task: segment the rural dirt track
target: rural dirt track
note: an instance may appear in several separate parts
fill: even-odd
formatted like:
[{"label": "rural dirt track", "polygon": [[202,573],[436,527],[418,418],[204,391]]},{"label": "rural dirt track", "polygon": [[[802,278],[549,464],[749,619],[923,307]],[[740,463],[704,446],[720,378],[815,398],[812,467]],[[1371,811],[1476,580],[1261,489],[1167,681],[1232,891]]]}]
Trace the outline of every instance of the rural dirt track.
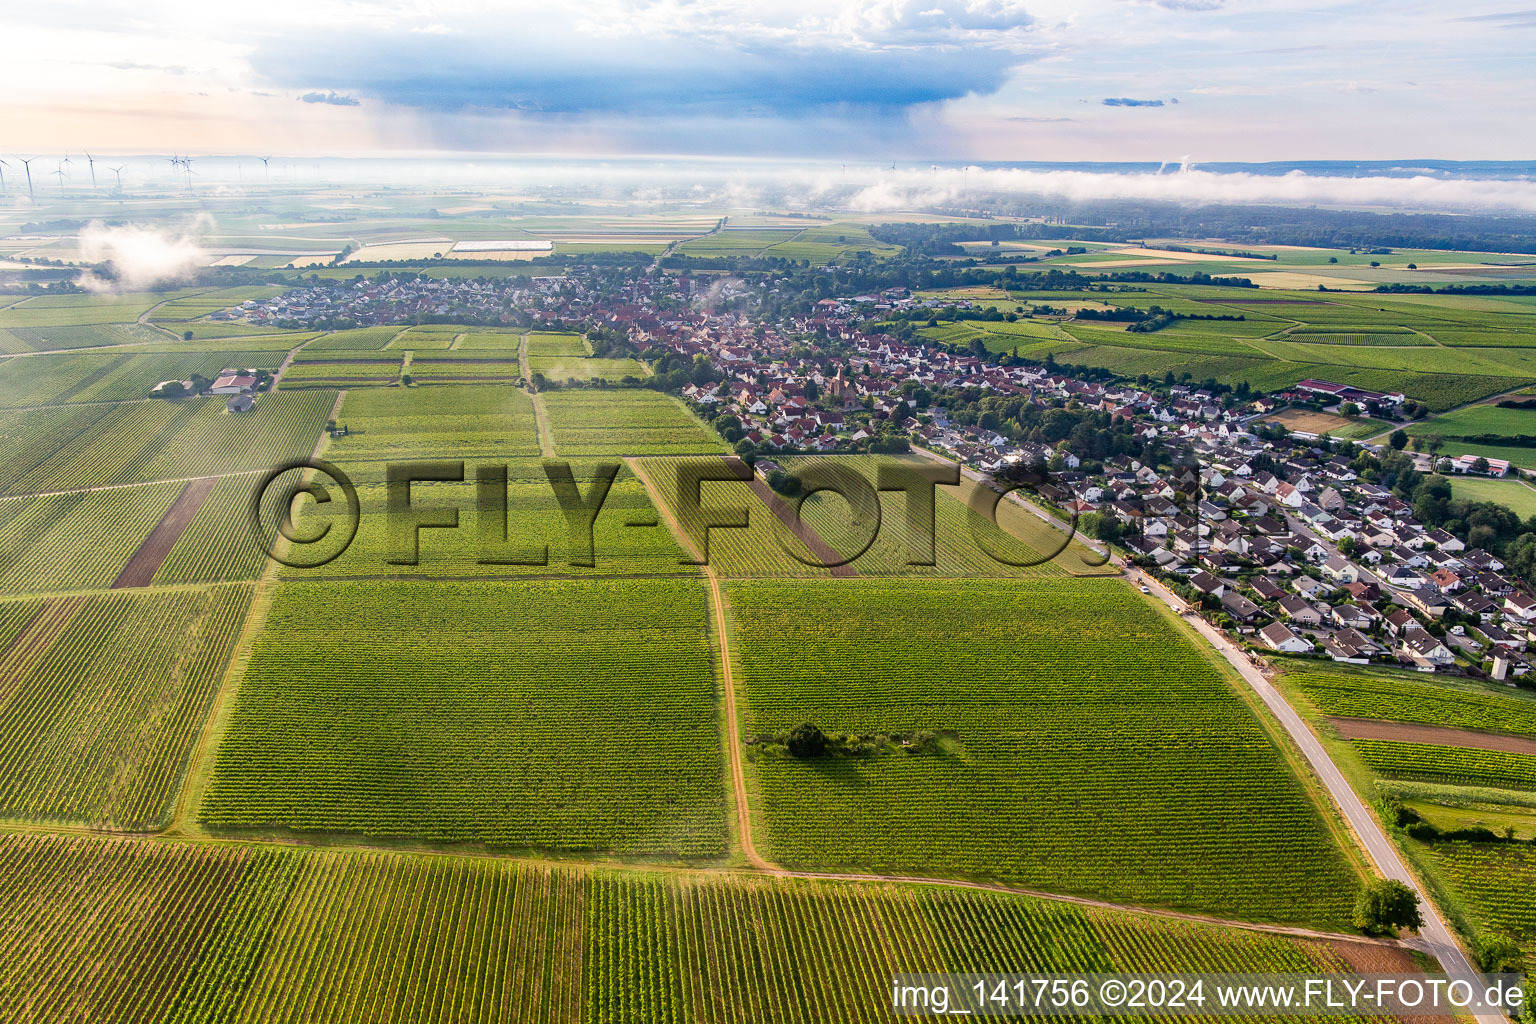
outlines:
[{"label": "rural dirt track", "polygon": [[1328,719],[1345,739],[1369,739],[1430,744],[1532,755],[1536,755],[1536,739],[1531,738],[1455,728],[1342,717]]},{"label": "rural dirt track", "polygon": [[111,589],[135,588],[149,586],[161,565],[203,504],[219,478],[205,477],[187,483],[157,524],[144,539],[111,585]]}]

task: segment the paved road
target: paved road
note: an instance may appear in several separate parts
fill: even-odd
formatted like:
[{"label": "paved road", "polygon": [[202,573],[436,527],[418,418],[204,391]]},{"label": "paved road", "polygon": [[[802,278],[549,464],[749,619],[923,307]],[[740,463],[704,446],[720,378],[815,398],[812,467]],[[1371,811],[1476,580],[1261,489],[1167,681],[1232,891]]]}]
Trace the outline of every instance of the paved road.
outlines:
[{"label": "paved road", "polygon": [[[1225,635],[1196,615],[1186,619],[1227,659],[1257,694],[1300,749],[1382,876],[1409,884],[1419,895],[1425,923],[1417,941],[1410,943],[1435,957],[1451,978],[1470,978],[1475,971],[1437,910],[1399,856],[1397,849],[1339,770],[1312,731],[1290,705],[1249,660]],[[1145,586],[1176,609],[1184,603],[1150,576],[1132,568],[1131,581]],[[1477,1015],[1478,1024],[1508,1024],[1500,1014]]]}]

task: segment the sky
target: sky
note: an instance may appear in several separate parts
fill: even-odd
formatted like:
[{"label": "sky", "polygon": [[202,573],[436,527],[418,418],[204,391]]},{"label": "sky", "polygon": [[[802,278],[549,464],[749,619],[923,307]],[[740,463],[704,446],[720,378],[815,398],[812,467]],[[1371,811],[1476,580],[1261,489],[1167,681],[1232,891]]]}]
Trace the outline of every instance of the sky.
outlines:
[{"label": "sky", "polygon": [[771,3],[713,0],[548,2],[265,0],[254,5],[180,0],[52,0],[44,4],[2,0],[9,89],[0,126],[0,153],[53,152],[372,155],[466,152],[600,156],[805,157],[870,161],[1213,160],[1536,159],[1536,9],[1519,3],[1315,0],[791,0]]}]

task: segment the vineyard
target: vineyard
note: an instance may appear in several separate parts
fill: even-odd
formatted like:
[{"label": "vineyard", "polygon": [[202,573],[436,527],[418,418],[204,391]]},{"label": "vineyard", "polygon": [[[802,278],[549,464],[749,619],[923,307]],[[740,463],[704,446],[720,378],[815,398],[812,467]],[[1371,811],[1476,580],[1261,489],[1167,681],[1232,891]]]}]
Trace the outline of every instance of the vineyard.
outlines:
[{"label": "vineyard", "polygon": [[1536,789],[1536,756],[1498,751],[1385,740],[1356,739],[1350,741],[1364,763],[1374,771],[1384,776],[1486,786]]},{"label": "vineyard", "polygon": [[1525,966],[1528,971],[1536,964],[1536,848],[1528,844],[1486,844],[1457,841],[1428,844],[1427,850],[1470,911],[1480,929],[1486,933],[1509,935],[1520,944],[1525,955]]},{"label": "vineyard", "polygon": [[808,719],[831,733],[932,735],[915,749],[805,763],[768,751],[748,750],[763,854],[786,867],[998,878],[1018,885],[1251,918],[1345,924],[1358,882],[1301,784],[1230,684],[1170,622],[1118,581],[750,581],[728,585],[749,737],[773,735]]},{"label": "vineyard", "polygon": [[541,395],[550,417],[556,453],[563,456],[586,455],[659,455],[725,452],[727,447],[676,399],[651,390],[556,391]]},{"label": "vineyard", "polygon": [[27,440],[7,466],[10,493],[37,493],[98,485],[213,475],[268,468],[283,461],[308,456],[321,433],[335,397],[334,392],[318,391],[309,393],[263,395],[250,412],[230,414],[222,397],[171,402],[141,402],[109,407],[99,416],[82,419],[83,427],[70,435],[67,421]]},{"label": "vineyard", "polygon": [[246,672],[200,816],[218,830],[282,828],[496,845],[713,858],[726,850],[723,778],[704,588],[695,581],[631,580],[620,582],[533,581],[521,583],[302,583],[281,587]]},{"label": "vineyard", "polygon": [[0,673],[8,684],[0,714],[0,815],[19,819],[79,823],[97,827],[139,830],[162,825],[238,635],[250,596],[247,587],[220,587],[169,592],[123,592],[0,604],[0,618],[27,621],[0,655]]},{"label": "vineyard", "polygon": [[[388,560],[397,556],[390,531],[382,466],[344,462],[343,468],[357,483],[361,517],[355,539],[341,556],[317,569],[280,569],[281,577],[296,579],[372,576],[499,577],[557,574],[592,575],[695,575],[667,529],[661,524],[644,486],[626,467],[614,480],[592,525],[592,548],[572,547],[571,530],[541,461],[523,459],[491,462],[488,468],[507,471],[505,520],[496,507],[480,515],[477,473],[486,463],[467,462],[463,482],[419,483],[412,486],[413,503],[425,508],[457,508],[458,528],[421,530],[418,540],[417,565],[393,564]],[[347,514],[344,504],[337,502],[327,505],[307,504],[299,518],[302,531],[319,530],[318,523]],[[577,460],[570,465],[573,480],[583,496],[593,494],[598,460]],[[482,536],[482,522],[489,523],[490,537]]]},{"label": "vineyard", "polygon": [[286,352],[274,349],[240,350],[230,343],[222,350],[146,351],[137,348],[66,355],[43,355],[0,361],[0,406],[21,406],[121,401],[147,398],[160,381],[200,376],[212,380],[226,367],[276,370]]},{"label": "vineyard", "polygon": [[580,356],[567,356],[543,358],[530,356],[528,362],[530,374],[540,374],[551,381],[562,382],[573,379],[579,381],[604,380],[616,382],[626,377],[643,378],[648,375],[644,365],[633,359],[609,359]]},{"label": "vineyard", "polygon": [[539,453],[532,402],[526,392],[506,386],[465,386],[448,389],[426,388],[349,391],[337,416],[337,424],[347,428],[348,435],[330,439],[326,451],[331,460],[366,461],[417,458],[457,458],[535,456]]},{"label": "vineyard", "polygon": [[272,1022],[440,1020],[553,1024],[737,1024],[889,1021],[891,976],[897,972],[1208,971],[1338,972],[1349,969],[1345,950],[1290,937],[1069,906],[1024,897],[938,887],[753,878],[729,874],[623,872],[484,859],[115,839],[10,835],[0,839],[0,944],[0,1018],[89,1022],[228,1020]]},{"label": "vineyard", "polygon": [[[261,475],[252,473],[227,477],[217,482],[156,573],[153,583],[160,585],[199,582],[255,580],[266,566],[266,557],[253,536],[249,521],[249,508]],[[264,521],[275,522],[280,512],[273,501],[264,509]]]},{"label": "vineyard", "polygon": [[1377,719],[1536,736],[1536,700],[1471,688],[1476,684],[1427,683],[1417,676],[1317,668],[1300,661],[1288,669],[1288,677],[1323,714],[1331,716]]},{"label": "vineyard", "polygon": [[175,482],[44,496],[0,499],[0,593],[21,593],[108,587],[140,544],[171,505],[184,486]]}]

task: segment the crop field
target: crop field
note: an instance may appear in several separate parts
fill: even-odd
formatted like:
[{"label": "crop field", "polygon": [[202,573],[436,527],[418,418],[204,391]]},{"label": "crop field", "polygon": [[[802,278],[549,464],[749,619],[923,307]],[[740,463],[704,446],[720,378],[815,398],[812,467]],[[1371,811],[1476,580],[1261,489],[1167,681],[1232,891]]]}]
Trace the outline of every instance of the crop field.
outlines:
[{"label": "crop field", "polygon": [[147,326],[136,323],[89,325],[28,328],[15,328],[0,330],[0,354],[24,352],[43,352],[57,350],[162,342],[166,340],[165,335]]},{"label": "crop field", "polygon": [[1389,777],[1482,786],[1536,789],[1536,756],[1498,751],[1385,740],[1356,739],[1350,741],[1365,764],[1379,774]]},{"label": "crop field", "polygon": [[590,355],[590,350],[583,337],[576,334],[545,332],[536,332],[527,335],[527,353],[530,358],[584,357]]},{"label": "crop field", "polygon": [[1417,673],[1393,673],[1335,667],[1321,668],[1298,662],[1287,666],[1288,677],[1321,713],[1331,716],[1374,719],[1536,736],[1536,700],[1499,692],[1468,681],[1426,683]]},{"label": "crop field", "polygon": [[662,455],[725,452],[727,447],[675,398],[648,390],[550,391],[539,396],[548,413],[556,451],[560,455]]},{"label": "crop field", "polygon": [[282,292],[281,286],[271,285],[259,285],[199,291],[180,295],[153,310],[151,317],[154,321],[182,321],[198,319],[211,313],[234,307],[247,300],[258,300],[270,298]]},{"label": "crop field", "polygon": [[496,385],[475,385],[450,388],[406,388],[348,391],[335,420],[350,433],[327,440],[326,454],[332,460],[375,461],[403,458],[462,458],[536,456],[539,451],[532,400],[520,389]]},{"label": "crop field", "polygon": [[1536,963],[1536,847],[1526,844],[1484,844],[1457,841],[1429,843],[1426,849],[1463,902],[1481,931],[1491,935],[1506,935],[1518,941],[1525,956],[1525,968],[1528,972]]},{"label": "crop field", "polygon": [[[412,485],[413,502],[423,508],[457,509],[459,526],[454,529],[427,529],[420,532],[416,566],[390,562],[400,556],[389,525],[382,466],[347,462],[342,467],[357,482],[361,515],[356,536],[345,552],[322,567],[281,569],[280,576],[295,579],[380,576],[437,578],[541,576],[550,574],[590,576],[633,574],[683,576],[697,575],[660,521],[644,485],[626,468],[619,470],[592,525],[592,547],[573,546],[572,533],[541,462],[529,459],[509,460],[498,454],[490,466],[507,470],[505,519],[497,508],[480,515],[477,473],[484,463],[466,463],[463,483],[421,483]],[[298,528],[307,534],[330,517],[342,517],[345,507],[339,502],[328,505],[305,504]],[[573,461],[572,477],[583,497],[594,494],[596,459]]]},{"label": "crop field", "polygon": [[0,407],[115,401],[146,398],[161,380],[186,379],[195,374],[211,379],[226,367],[276,369],[285,352],[276,350],[234,351],[225,346],[225,350],[145,351],[130,348],[119,351],[15,357],[0,362]]},{"label": "crop field", "polygon": [[305,356],[331,351],[376,351],[384,348],[406,328],[395,326],[382,326],[361,328],[330,333],[316,339],[305,347],[304,352]]},{"label": "crop field", "polygon": [[2,655],[8,691],[0,713],[0,816],[27,820],[77,823],[102,828],[141,830],[164,825],[177,787],[229,659],[250,598],[249,588],[224,586],[197,590],[121,592],[20,602],[33,612],[25,629]]},{"label": "crop field", "polygon": [[[222,478],[216,483],[157,571],[153,581],[157,585],[203,582],[255,580],[266,565],[266,557],[253,536],[249,522],[249,507],[262,474],[249,473]],[[264,510],[264,521],[274,521],[281,511],[270,503]]]},{"label": "crop field", "polygon": [[417,353],[403,371],[416,381],[431,383],[494,381],[520,381],[523,373],[522,363],[513,358],[497,360],[492,353],[478,352],[463,354],[455,352]]},{"label": "crop field", "polygon": [[[891,975],[923,971],[1342,971],[1346,961],[1332,946],[1282,936],[1079,907],[996,893],[898,885],[750,878],[727,874],[621,872],[490,860],[121,839],[14,835],[0,839],[0,868],[10,883],[0,895],[0,940],[15,952],[0,962],[0,1017],[27,1019],[42,1005],[57,1019],[121,1022],[157,1019],[266,1021],[423,1020],[567,1024],[613,1021],[817,1024],[888,1021]],[[17,943],[38,933],[49,941]]]},{"label": "crop field", "polygon": [[200,815],[217,829],[283,829],[482,843],[490,845],[696,857],[720,856],[726,845],[724,780],[704,588],[698,581],[632,580],[611,582],[535,581],[516,583],[294,583],[281,586],[242,683]]},{"label": "crop field", "polygon": [[484,328],[469,328],[455,351],[482,350],[494,351],[503,350],[518,351],[523,337],[520,333],[503,333],[490,331]]},{"label": "crop field", "polygon": [[[1446,296],[1446,303],[1398,303],[1399,296],[1328,294],[1326,299],[1305,291],[1264,292],[1283,300],[1258,303],[1250,290],[1201,286],[1148,285],[1139,295],[1116,293],[1107,302],[1144,309],[1153,304],[1187,315],[1244,315],[1244,321],[1182,320],[1160,331],[1140,334],[1097,321],[961,322],[920,329],[921,334],[945,343],[966,345],[978,337],[991,352],[1004,353],[1019,345],[1021,356],[1042,359],[1046,350],[1032,351],[1007,335],[1031,333],[1040,340],[1068,335],[1084,343],[1071,350],[1049,350],[1062,363],[1103,367],[1123,376],[1161,376],[1169,370],[1197,381],[1213,378],[1232,386],[1244,381],[1261,390],[1279,389],[1307,377],[1318,377],[1376,390],[1401,390],[1437,411],[1497,393],[1536,378],[1536,361],[1528,350],[1536,341],[1536,311],[1490,314]],[[1081,292],[1016,293],[994,307],[1008,309],[1025,300],[1069,309],[1084,305]]]},{"label": "crop field", "polygon": [[35,493],[98,485],[221,474],[267,468],[285,460],[308,455],[320,434],[334,400],[334,392],[317,391],[292,394],[264,394],[248,413],[228,413],[223,397],[130,403],[112,407],[70,437],[53,431],[16,452],[14,475],[9,482],[10,493]]},{"label": "crop field", "polygon": [[112,583],[123,566],[180,493],[182,484],[165,483],[33,497],[0,498],[0,593],[27,593],[107,587]]},{"label": "crop field", "polygon": [[805,764],[769,750],[748,750],[762,852],[786,867],[994,878],[1024,886],[1252,918],[1343,924],[1359,883],[1310,799],[1257,720],[1225,679],[1171,622],[1118,581],[744,581],[728,584],[748,737],[770,736],[808,719],[833,733],[934,734],[930,745]]},{"label": "crop field", "polygon": [[[356,358],[341,360],[334,359],[293,362],[285,372],[279,385],[279,390],[332,389],[392,385],[397,383],[401,375],[402,357],[389,359],[370,359]],[[322,355],[333,356],[337,354],[333,351]]]},{"label": "crop field", "polygon": [[[873,544],[849,564],[860,575],[944,576],[948,577],[1082,575],[1114,574],[1114,566],[1089,567],[1078,554],[1098,559],[1079,545],[1068,546],[1068,537],[1013,501],[998,502],[996,526],[971,510],[969,503],[980,498],[978,482],[963,476],[959,485],[936,487],[934,501],[934,566],[909,566],[913,550],[924,538],[914,534],[908,524],[905,494],[887,491],[881,495],[879,523],[863,517],[847,500],[827,490],[808,497],[801,507],[801,520],[835,551],[845,556],[858,550],[873,532]],[[784,459],[784,468],[805,467],[813,472],[820,468],[853,470],[874,488],[881,464],[932,467],[940,464],[922,457],[866,456],[821,456]]]},{"label": "crop field", "polygon": [[605,380],[617,382],[626,377],[645,378],[648,374],[646,368],[637,360],[625,358],[616,359],[583,357],[565,357],[537,358],[530,356],[528,364],[530,374],[541,374],[549,380],[561,382],[574,379],[578,381]]},{"label": "crop field", "polygon": [[1262,421],[1278,423],[1290,430],[1319,434],[1326,434],[1339,439],[1363,439],[1393,429],[1391,423],[1366,417],[1349,418],[1309,409],[1285,409]]},{"label": "crop field", "polygon": [[129,293],[110,295],[76,294],[34,296],[0,309],[0,329],[81,326],[135,322],[145,312],[174,293]]}]

